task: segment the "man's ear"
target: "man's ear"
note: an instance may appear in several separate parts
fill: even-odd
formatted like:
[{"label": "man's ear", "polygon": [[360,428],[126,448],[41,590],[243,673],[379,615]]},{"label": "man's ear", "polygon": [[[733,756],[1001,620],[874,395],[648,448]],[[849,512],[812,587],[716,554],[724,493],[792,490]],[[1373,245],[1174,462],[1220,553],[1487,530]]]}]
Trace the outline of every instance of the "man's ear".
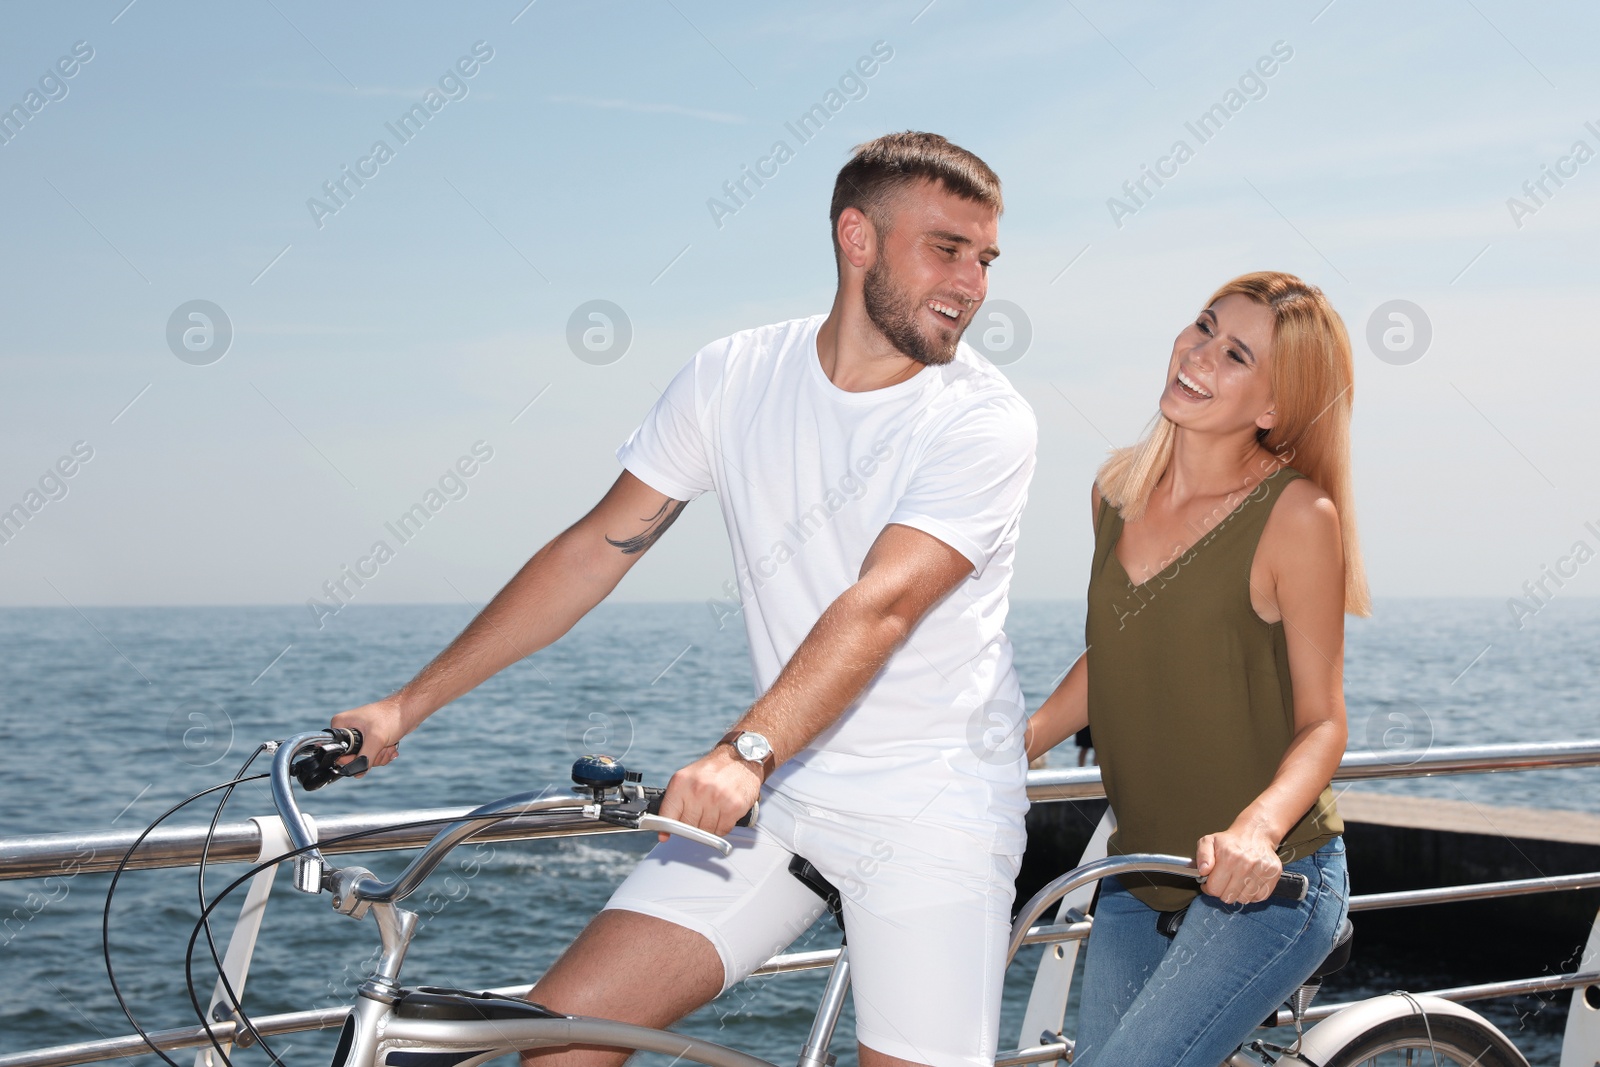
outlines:
[{"label": "man's ear", "polygon": [[877,236],[875,228],[865,214],[856,207],[847,207],[841,212],[836,231],[841,256],[854,268],[865,270],[877,256]]}]

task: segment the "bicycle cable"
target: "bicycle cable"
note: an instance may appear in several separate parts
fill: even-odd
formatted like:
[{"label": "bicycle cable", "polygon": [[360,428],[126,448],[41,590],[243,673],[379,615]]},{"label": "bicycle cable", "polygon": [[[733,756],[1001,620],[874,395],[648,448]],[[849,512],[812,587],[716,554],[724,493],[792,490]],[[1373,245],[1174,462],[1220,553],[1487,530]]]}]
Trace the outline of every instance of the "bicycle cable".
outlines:
[{"label": "bicycle cable", "polygon": [[1412,993],[1403,991],[1396,991],[1398,995],[1406,999],[1422,1018],[1429,1045],[1429,1049],[1433,1059],[1434,1067],[1439,1067],[1439,1058],[1438,1053],[1431,1030],[1431,1023],[1425,1010]]},{"label": "bicycle cable", "polygon": [[108,981],[119,1006],[145,1044],[170,1067],[183,1067],[157,1047],[149,1034],[134,1016],[117,982],[111,958],[109,927],[110,912],[116,888],[134,853],[144,841],[161,823],[186,806],[218,790],[230,789],[246,782],[264,779],[269,775],[261,774],[246,778],[238,778],[206,788],[170,808],[145,828],[124,853],[113,873],[102,912],[102,948]]},{"label": "bicycle cable", "polygon": [[[208,921],[205,922],[205,935],[210,955],[218,973],[219,982],[236,1021],[263,1051],[275,1067],[286,1067],[279,1055],[258,1031],[243,1006],[240,997],[233,987],[220,956]],[[206,904],[205,891],[205,877],[210,847],[226,805],[231,798],[235,787],[231,786],[223,792],[206,833],[197,870],[197,888],[198,906],[203,910]],[[247,759],[234,776],[235,781],[241,780],[251,764],[264,752],[268,750],[268,744],[262,743]]]},{"label": "bicycle cable", "polygon": [[[254,866],[226,886],[203,910],[192,930],[185,950],[185,972],[186,986],[196,1018],[227,1067],[233,1067],[200,1003],[194,983],[193,954],[202,929],[207,923],[213,911],[232,893],[262,871],[308,851],[359,839],[405,830],[469,820],[491,822],[514,818],[520,813],[512,811],[487,813],[478,815],[447,816],[371,828],[342,835],[288,851]],[[163,1053],[155,1050],[172,1067],[181,1067]],[[211,788],[210,792],[238,782],[234,782]],[[144,1031],[140,1030],[141,1036],[154,1048]],[[243,781],[253,781],[268,776],[259,775]]]},{"label": "bicycle cable", "polygon": [[490,822],[513,817],[516,813],[506,812],[427,819],[358,831],[287,852],[254,866],[223,889],[208,905],[204,900],[204,866],[225,805],[236,787],[271,777],[267,772],[246,777],[244,772],[268,746],[259,745],[232,779],[206,788],[173,805],[144,828],[124,852],[113,871],[102,909],[102,954],[108,981],[119,1008],[147,1047],[169,1067],[184,1067],[160,1048],[134,1014],[118,982],[111,956],[110,913],[118,886],[136,851],[162,823],[189,805],[213,793],[225,791],[203,840],[199,879],[200,917],[192,931],[185,952],[186,987],[197,1018],[226,1067],[234,1067],[200,1005],[193,978],[193,951],[202,928],[206,934],[211,955],[231,1006],[240,1018],[238,1023],[260,1043],[276,1067],[286,1067],[283,1060],[269,1047],[249,1017],[223,971],[209,925],[210,916],[233,891],[260,872],[312,849],[392,832],[472,819]]}]

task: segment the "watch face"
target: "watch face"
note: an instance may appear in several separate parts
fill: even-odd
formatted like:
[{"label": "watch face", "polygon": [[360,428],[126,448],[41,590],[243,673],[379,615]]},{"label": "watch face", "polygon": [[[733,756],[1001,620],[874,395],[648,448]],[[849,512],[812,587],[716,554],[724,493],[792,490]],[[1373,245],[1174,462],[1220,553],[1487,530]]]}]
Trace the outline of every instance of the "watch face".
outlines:
[{"label": "watch face", "polygon": [[764,736],[751,732],[744,732],[736,739],[735,746],[741,757],[752,762],[760,762],[765,760],[772,752],[770,744]]}]

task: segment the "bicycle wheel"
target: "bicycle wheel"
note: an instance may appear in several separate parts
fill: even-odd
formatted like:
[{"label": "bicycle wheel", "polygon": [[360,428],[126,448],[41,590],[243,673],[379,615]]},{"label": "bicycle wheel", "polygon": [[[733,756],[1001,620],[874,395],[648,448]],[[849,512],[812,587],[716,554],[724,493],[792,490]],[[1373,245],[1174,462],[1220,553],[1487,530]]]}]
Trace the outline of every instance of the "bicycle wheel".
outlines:
[{"label": "bicycle wheel", "polygon": [[1467,1018],[1434,1015],[1427,1018],[1411,1015],[1385,1021],[1357,1034],[1323,1061],[1325,1067],[1434,1067],[1435,1063],[1443,1067],[1528,1067],[1526,1059],[1497,1031]]}]

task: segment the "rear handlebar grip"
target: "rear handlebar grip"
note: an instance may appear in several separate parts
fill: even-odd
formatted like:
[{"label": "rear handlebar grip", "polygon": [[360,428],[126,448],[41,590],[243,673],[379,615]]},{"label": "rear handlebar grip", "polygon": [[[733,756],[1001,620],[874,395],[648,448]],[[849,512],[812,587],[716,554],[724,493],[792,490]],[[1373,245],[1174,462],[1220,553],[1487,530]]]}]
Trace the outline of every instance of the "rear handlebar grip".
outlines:
[{"label": "rear handlebar grip", "polygon": [[1305,875],[1293,872],[1284,872],[1280,876],[1271,896],[1275,898],[1291,900],[1296,902],[1305,901],[1309,888],[1309,880]]}]

